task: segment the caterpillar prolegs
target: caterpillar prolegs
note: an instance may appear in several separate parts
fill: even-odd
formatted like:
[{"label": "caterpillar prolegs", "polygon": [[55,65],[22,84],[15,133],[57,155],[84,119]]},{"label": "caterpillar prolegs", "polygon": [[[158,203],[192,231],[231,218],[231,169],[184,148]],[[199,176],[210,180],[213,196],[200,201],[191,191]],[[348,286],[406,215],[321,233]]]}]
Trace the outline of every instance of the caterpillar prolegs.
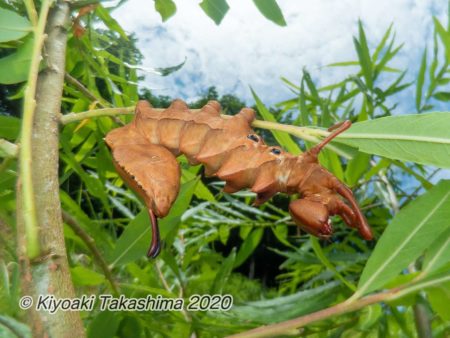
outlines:
[{"label": "caterpillar prolegs", "polygon": [[176,99],[166,110],[155,110],[147,101],[141,101],[137,104],[135,119],[130,123],[108,133],[105,139],[112,152],[115,167],[125,182],[142,197],[148,209],[153,233],[151,245],[147,254],[151,257],[156,257],[160,250],[160,243],[157,219],[166,216],[175,200],[179,191],[180,169],[175,157],[184,154],[191,165],[204,164],[206,176],[215,176],[226,182],[224,191],[230,193],[249,188],[258,195],[254,204],[259,205],[265,202],[278,192],[289,194],[299,194],[300,198],[290,203],[289,210],[294,222],[302,229],[321,238],[328,238],[333,233],[329,216],[338,215],[351,227],[357,228],[362,237],[369,240],[373,237],[371,231],[353,196],[352,191],[318,163],[318,155],[322,148],[339,134],[352,126],[349,120],[335,127],[331,134],[310,150],[298,156],[291,155],[278,147],[268,146],[250,127],[256,115],[252,109],[244,108],[236,115],[226,119],[220,115],[221,108],[218,102],[210,101],[198,112],[190,111],[185,102]]}]

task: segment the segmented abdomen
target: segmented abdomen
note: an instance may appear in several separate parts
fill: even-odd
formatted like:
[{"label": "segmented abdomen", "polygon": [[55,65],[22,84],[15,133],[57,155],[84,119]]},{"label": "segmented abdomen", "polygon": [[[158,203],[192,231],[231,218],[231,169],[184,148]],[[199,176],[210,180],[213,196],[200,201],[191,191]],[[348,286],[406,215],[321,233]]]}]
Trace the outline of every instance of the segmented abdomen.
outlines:
[{"label": "segmented abdomen", "polygon": [[250,109],[244,109],[238,114],[229,118],[223,118],[220,114],[220,107],[217,102],[210,102],[199,111],[191,112],[183,101],[176,101],[167,109],[162,112],[152,109],[148,104],[143,102],[138,105],[135,126],[139,131],[150,143],[160,145],[168,149],[176,156],[184,154],[188,160],[190,164],[204,164],[206,176],[216,175],[221,179],[227,182],[225,192],[232,192],[251,187],[254,192],[262,192],[268,189],[272,190],[276,187],[279,192],[280,184],[278,178],[287,177],[288,173],[281,172],[287,166],[278,166],[281,162],[289,160],[289,156],[278,148],[266,146],[259,136],[255,135],[250,126],[255,117],[254,111]]}]

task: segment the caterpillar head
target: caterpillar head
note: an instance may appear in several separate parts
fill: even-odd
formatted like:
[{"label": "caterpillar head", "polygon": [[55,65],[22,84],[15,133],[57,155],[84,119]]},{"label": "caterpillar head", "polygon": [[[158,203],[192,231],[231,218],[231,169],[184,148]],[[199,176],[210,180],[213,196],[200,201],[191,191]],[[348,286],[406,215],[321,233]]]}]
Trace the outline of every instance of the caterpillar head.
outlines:
[{"label": "caterpillar head", "polygon": [[303,174],[300,180],[295,182],[295,190],[302,198],[294,201],[290,203],[289,208],[290,213],[295,223],[302,229],[307,232],[322,238],[327,238],[331,236],[333,231],[330,216],[339,215],[348,226],[358,229],[361,236],[367,240],[374,238],[365,218],[360,210],[351,190],[333,175],[318,164],[318,155],[325,145],[329,143],[332,139],[350,127],[352,122],[346,121],[342,123],[332,127],[328,131],[334,131],[320,143],[298,158],[298,162],[301,166]]}]

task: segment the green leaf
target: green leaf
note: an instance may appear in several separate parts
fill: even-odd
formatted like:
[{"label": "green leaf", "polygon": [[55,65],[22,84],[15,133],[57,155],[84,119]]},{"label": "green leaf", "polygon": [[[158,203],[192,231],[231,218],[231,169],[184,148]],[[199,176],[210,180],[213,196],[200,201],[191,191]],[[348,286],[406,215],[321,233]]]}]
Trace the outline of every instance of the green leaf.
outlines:
[{"label": "green leaf", "polygon": [[435,26],[435,29],[441,40],[444,46],[446,53],[448,62],[450,62],[450,32],[447,32],[442,25],[437,19],[436,17],[433,18]]},{"label": "green leaf", "polygon": [[119,312],[104,311],[100,311],[93,319],[90,323],[88,329],[88,338],[95,338],[99,337],[106,338],[112,338],[116,336],[116,333],[119,327],[121,317],[121,313]]},{"label": "green leaf", "polygon": [[109,29],[116,32],[120,34],[120,35],[123,39],[128,40],[128,37],[118,22],[111,16],[109,12],[106,8],[99,4],[96,8],[95,12],[98,16]]},{"label": "green leaf", "polygon": [[32,31],[32,27],[29,21],[25,18],[12,11],[6,10],[0,7],[0,42],[5,42],[20,39],[25,36]]},{"label": "green leaf", "polygon": [[[271,130],[272,133],[280,146],[285,148],[289,153],[296,155],[301,153],[299,146],[294,142],[289,134],[281,132],[275,130]],[[259,112],[264,120],[272,122],[277,122],[273,115],[264,105],[252,88],[251,87],[251,91],[257,106]]]},{"label": "green leaf", "polygon": [[[130,222],[125,230],[118,240],[115,248],[109,260],[112,261],[112,266],[122,265],[142,257],[146,254],[151,239],[150,222],[148,215],[148,211],[144,209]],[[179,194],[168,215],[159,222],[161,239],[164,239],[170,231],[174,229],[179,223],[181,216],[188,207],[197,183],[198,179],[196,179],[185,183],[181,186]]]},{"label": "green leaf", "polygon": [[365,121],[356,123],[346,132],[337,137],[338,141],[358,148],[363,152],[382,156],[393,159],[408,161],[445,168],[450,168],[450,134],[448,126],[450,125],[450,112],[432,113],[412,115],[390,116],[368,121]]},{"label": "green leaf", "polygon": [[204,0],[199,4],[203,11],[217,24],[215,25],[219,25],[229,9],[229,7],[226,1],[224,0]]},{"label": "green leaf", "polygon": [[5,57],[0,59],[0,84],[13,84],[22,82],[27,80],[32,54],[34,39],[32,38],[27,38],[25,42],[13,53]]},{"label": "green leaf", "polygon": [[20,119],[10,116],[6,116],[0,115],[0,138],[4,138],[10,140],[16,140],[19,134],[21,123]]},{"label": "green leaf", "polygon": [[425,74],[427,63],[427,49],[425,49],[423,54],[420,68],[417,79],[416,92],[416,108],[417,112],[421,112],[421,104],[423,93],[423,87],[425,80]]},{"label": "green leaf", "polygon": [[450,181],[440,181],[440,183],[402,209],[393,219],[384,232],[377,244],[363,271],[358,285],[358,289],[354,297],[360,296],[380,288],[391,280],[412,262],[422,254],[425,249],[429,248],[431,243],[448,229],[450,216]]},{"label": "green leaf", "polygon": [[440,101],[449,102],[450,102],[450,92],[438,92],[433,95],[434,98]]},{"label": "green leaf", "polygon": [[322,263],[326,268],[333,272],[333,273],[343,284],[347,286],[350,290],[355,291],[356,289],[355,285],[354,285],[348,281],[342,276],[328,259],[322,249],[317,238],[312,236],[310,237],[311,245],[317,257]]},{"label": "green leaf", "polygon": [[234,268],[235,268],[241,265],[253,252],[256,248],[260,242],[264,231],[264,229],[260,227],[253,230],[246,238],[240,248],[235,260],[234,264]]},{"label": "green leaf", "polygon": [[434,311],[444,320],[448,322],[450,321],[450,311],[448,310],[448,306],[450,302],[450,281],[439,286],[431,288],[427,290],[427,294],[429,302]]},{"label": "green leaf", "polygon": [[254,3],[262,15],[266,17],[269,20],[280,26],[285,26],[287,25],[282,12],[280,8],[275,0],[253,0]]},{"label": "green leaf", "polygon": [[70,269],[70,270],[72,277],[74,283],[79,286],[93,286],[98,285],[104,283],[105,279],[103,275],[96,272],[92,270],[82,266],[77,266],[75,267]]},{"label": "green leaf", "polygon": [[361,67],[363,75],[366,81],[366,84],[369,89],[373,89],[373,68],[368,46],[367,41],[363,27],[361,21],[358,22],[359,34],[359,41],[354,37],[354,42],[358,57]]},{"label": "green leaf", "polygon": [[265,324],[279,322],[293,318],[325,308],[333,302],[339,294],[340,287],[335,283],[330,283],[316,288],[298,292],[287,296],[283,296],[272,299],[250,302],[244,305],[234,306],[230,313],[236,315],[240,321],[246,322],[250,321],[254,323]]},{"label": "green leaf", "polygon": [[0,337],[7,338],[14,338],[18,337],[23,338],[32,338],[33,335],[30,328],[26,325],[9,316],[0,315]]},{"label": "green leaf", "polygon": [[167,21],[168,19],[176,13],[176,7],[175,3],[171,0],[155,0],[155,7],[156,11],[158,11],[161,16],[163,22]]},{"label": "green leaf", "polygon": [[345,171],[345,179],[347,184],[351,187],[355,185],[362,176],[369,168],[370,155],[363,153],[358,153],[354,158],[348,161],[347,167]]},{"label": "green leaf", "polygon": [[217,273],[210,290],[210,294],[221,294],[224,287],[227,283],[229,277],[233,269],[234,264],[236,257],[236,250],[234,247],[228,257],[224,259]]},{"label": "green leaf", "polygon": [[427,251],[424,259],[422,273],[425,274],[429,274],[437,270],[446,264],[450,262],[450,229],[448,229],[436,240],[435,240]]},{"label": "green leaf", "polygon": [[187,59],[185,57],[185,60],[179,64],[178,64],[174,66],[162,68],[154,68],[154,72],[158,74],[158,75],[165,76],[169,75],[183,67]]}]

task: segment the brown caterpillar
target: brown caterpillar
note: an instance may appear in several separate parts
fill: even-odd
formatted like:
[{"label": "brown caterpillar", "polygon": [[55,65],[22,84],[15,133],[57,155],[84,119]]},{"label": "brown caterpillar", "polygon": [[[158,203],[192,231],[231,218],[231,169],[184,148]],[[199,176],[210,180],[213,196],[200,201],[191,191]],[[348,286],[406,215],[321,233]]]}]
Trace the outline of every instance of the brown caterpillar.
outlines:
[{"label": "brown caterpillar", "polygon": [[[329,172],[318,164],[318,155],[322,148],[340,133],[349,128],[351,123],[347,121],[335,127],[333,132],[320,143],[308,151],[298,156],[291,155],[280,148],[265,145],[263,141],[251,128],[251,124],[255,117],[255,111],[245,107],[237,115],[224,119],[220,114],[221,107],[217,101],[211,101],[198,112],[192,112],[182,100],[175,100],[168,109],[162,111],[153,109],[147,101],[141,101],[137,104],[135,119],[128,125],[115,129],[108,133],[105,139],[112,152],[115,166],[123,180],[144,199],[150,215],[152,230],[152,241],[147,256],[156,257],[160,250],[159,232],[157,218],[166,216],[175,200],[179,191],[180,169],[175,157],[184,154],[191,165],[204,164],[206,176],[216,176],[227,183],[223,190],[229,194],[249,187],[257,196],[254,205],[260,205],[279,192],[290,194],[299,194],[301,198],[290,203],[289,208],[292,217],[296,224],[304,230],[319,237],[328,238],[332,233],[330,215],[340,215],[349,226],[358,229],[363,238],[368,240],[372,239],[372,233],[353,196],[352,191]],[[347,200],[346,204],[341,197]]]}]

